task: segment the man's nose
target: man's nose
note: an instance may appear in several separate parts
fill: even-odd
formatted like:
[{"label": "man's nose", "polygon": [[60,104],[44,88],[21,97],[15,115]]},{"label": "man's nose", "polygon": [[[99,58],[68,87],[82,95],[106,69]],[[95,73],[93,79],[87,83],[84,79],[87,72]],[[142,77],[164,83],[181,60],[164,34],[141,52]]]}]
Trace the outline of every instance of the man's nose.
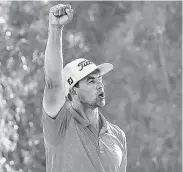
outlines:
[{"label": "man's nose", "polygon": [[96,86],[97,90],[99,90],[104,88],[103,82],[98,80],[97,83],[97,88]]}]

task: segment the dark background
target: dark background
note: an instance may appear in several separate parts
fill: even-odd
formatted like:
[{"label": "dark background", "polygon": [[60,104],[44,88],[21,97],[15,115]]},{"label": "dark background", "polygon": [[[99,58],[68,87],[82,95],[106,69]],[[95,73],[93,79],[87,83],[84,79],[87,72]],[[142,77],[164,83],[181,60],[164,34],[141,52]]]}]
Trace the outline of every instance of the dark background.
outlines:
[{"label": "dark background", "polygon": [[[181,97],[182,93],[181,89],[182,63],[181,58],[182,36],[182,1],[154,2],[69,2],[75,11],[73,21],[65,27],[63,36],[64,64],[80,57],[84,57],[89,59],[98,64],[102,62],[111,62],[115,67],[113,71],[104,77],[104,82],[106,87],[107,99],[107,105],[101,111],[109,121],[117,125],[126,133],[128,150],[128,163],[127,172],[181,172],[182,163],[181,148],[182,144],[181,129],[182,120],[181,113],[182,104]],[[45,172],[45,155],[41,119],[41,113],[42,109],[41,105],[45,81],[43,68],[44,62],[44,54],[48,33],[48,13],[51,6],[60,2],[46,2],[23,1],[17,2],[5,1],[0,3],[0,172]]]}]

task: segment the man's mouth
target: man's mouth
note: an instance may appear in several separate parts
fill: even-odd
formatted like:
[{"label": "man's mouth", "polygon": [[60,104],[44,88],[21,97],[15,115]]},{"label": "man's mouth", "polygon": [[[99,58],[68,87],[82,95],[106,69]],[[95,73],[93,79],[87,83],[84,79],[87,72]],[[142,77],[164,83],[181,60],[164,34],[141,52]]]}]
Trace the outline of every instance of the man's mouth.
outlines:
[{"label": "man's mouth", "polygon": [[103,99],[105,98],[105,93],[103,92],[98,95],[98,96]]}]

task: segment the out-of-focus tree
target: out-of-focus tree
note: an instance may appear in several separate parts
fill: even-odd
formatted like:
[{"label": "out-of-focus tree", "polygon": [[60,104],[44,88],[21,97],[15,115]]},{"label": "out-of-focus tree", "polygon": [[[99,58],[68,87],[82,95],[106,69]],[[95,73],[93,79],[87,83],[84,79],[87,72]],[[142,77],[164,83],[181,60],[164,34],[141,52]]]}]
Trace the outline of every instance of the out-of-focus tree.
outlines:
[{"label": "out-of-focus tree", "polygon": [[[111,62],[115,67],[114,71],[104,77],[104,82],[106,86],[107,96],[107,106],[101,110],[108,120],[116,124],[125,131],[127,136],[128,152],[128,172],[180,172],[182,167],[181,146],[182,139],[181,136],[181,75],[182,69],[181,62],[182,30],[182,1],[167,2],[68,2],[67,3],[71,4],[75,11],[73,21],[66,26],[64,32],[64,63],[66,64],[76,58],[85,57],[97,63],[106,62]],[[0,171],[5,172],[45,172],[45,154],[41,123],[42,107],[41,108],[44,85],[44,53],[48,32],[48,11],[51,6],[61,2],[11,1],[0,2],[0,98]]]}]

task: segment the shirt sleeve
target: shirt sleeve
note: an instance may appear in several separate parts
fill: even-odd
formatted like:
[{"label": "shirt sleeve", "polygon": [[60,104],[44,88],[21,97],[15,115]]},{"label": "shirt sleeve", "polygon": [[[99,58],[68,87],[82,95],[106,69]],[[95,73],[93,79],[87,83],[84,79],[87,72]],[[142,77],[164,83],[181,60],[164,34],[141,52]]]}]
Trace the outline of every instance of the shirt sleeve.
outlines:
[{"label": "shirt sleeve", "polygon": [[120,131],[120,136],[122,140],[123,148],[123,153],[122,162],[121,163],[119,172],[126,172],[127,162],[127,147],[126,136],[124,132],[122,131]]},{"label": "shirt sleeve", "polygon": [[67,128],[69,124],[70,119],[70,115],[67,110],[65,103],[61,108],[56,117],[57,118],[51,118],[45,111],[43,107],[43,111],[42,119],[43,127],[43,135],[47,142],[53,145],[54,146],[58,145],[58,143],[60,143],[65,135]]},{"label": "shirt sleeve", "polygon": [[119,172],[126,172],[127,164],[127,148],[126,135],[124,131],[122,130],[117,126],[113,124],[111,125],[113,126],[115,130],[112,130],[115,132],[119,139],[121,143],[123,148],[122,147],[122,152],[123,154],[121,163],[120,167]]}]

